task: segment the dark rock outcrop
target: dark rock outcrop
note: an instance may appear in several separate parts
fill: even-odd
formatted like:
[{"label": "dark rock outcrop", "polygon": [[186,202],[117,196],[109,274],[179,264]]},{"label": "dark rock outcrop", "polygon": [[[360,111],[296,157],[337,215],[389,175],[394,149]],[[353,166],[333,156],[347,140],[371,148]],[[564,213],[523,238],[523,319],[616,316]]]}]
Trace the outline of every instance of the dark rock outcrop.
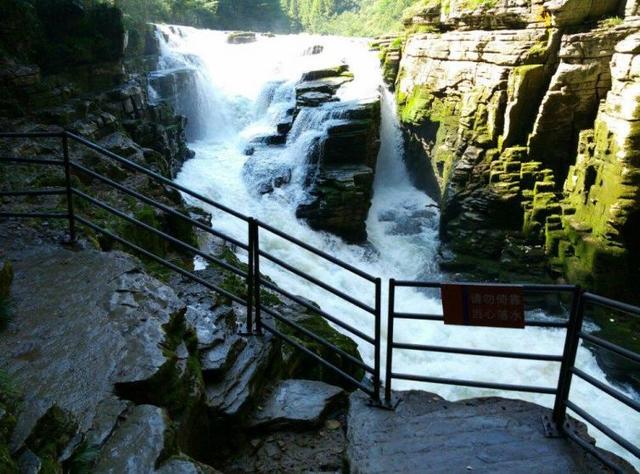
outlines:
[{"label": "dark rock outcrop", "polygon": [[350,242],[360,242],[366,240],[366,221],[372,198],[374,174],[379,149],[380,103],[378,99],[368,102],[346,104],[339,114],[341,119],[328,127],[326,136],[321,139],[312,163],[317,165],[308,179],[311,183],[309,201],[300,205],[296,211],[296,215],[307,220],[311,227],[335,233]]},{"label": "dark rock outcrop", "polygon": [[301,118],[325,121],[326,133],[316,138],[307,148],[308,162],[307,174],[304,179],[309,198],[296,209],[296,216],[304,219],[315,229],[331,232],[350,242],[361,242],[366,240],[366,221],[372,198],[374,173],[380,144],[380,97],[362,101],[340,101],[338,93],[341,87],[353,81],[354,77],[345,63],[336,66],[304,72],[295,89],[295,107],[287,111],[278,121],[276,134],[256,137],[245,147],[245,155],[249,156],[243,171],[250,176],[257,193],[266,194],[290,184],[294,170],[275,159],[268,159],[257,153],[262,147],[271,147],[275,150],[287,144],[289,133]]},{"label": "dark rock outcrop", "polygon": [[290,379],[283,381],[277,385],[258,411],[254,414],[249,423],[253,429],[306,429],[318,426],[324,421],[325,414],[335,408],[344,396],[344,391],[340,388],[316,381]]},{"label": "dark rock outcrop", "polygon": [[227,42],[230,44],[243,44],[252,43],[257,41],[256,33],[252,32],[232,32],[227,35]]}]

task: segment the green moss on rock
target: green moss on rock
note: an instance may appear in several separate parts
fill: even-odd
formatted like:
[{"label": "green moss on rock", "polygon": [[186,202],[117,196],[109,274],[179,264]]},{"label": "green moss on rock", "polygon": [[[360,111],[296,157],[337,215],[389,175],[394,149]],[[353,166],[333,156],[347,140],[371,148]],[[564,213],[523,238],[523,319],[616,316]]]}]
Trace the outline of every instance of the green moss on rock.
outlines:
[{"label": "green moss on rock", "polygon": [[39,457],[42,463],[43,467],[41,472],[54,473],[62,473],[62,467],[58,461],[59,457],[75,436],[78,430],[78,425],[76,420],[71,414],[57,406],[53,405],[38,421],[24,444],[35,454]]},{"label": "green moss on rock", "polygon": [[[348,389],[355,389],[355,387],[345,379],[322,365],[311,357],[288,345],[283,345],[283,378],[299,378],[319,380]],[[277,321],[277,329],[294,340],[359,381],[364,378],[364,370],[346,358],[284,323]],[[316,335],[336,346],[360,361],[362,360],[357,348],[357,344],[353,340],[337,331],[328,324],[326,320],[319,315],[306,312],[295,317],[294,322]]]},{"label": "green moss on rock", "polygon": [[11,438],[17,422],[16,415],[19,403],[19,395],[10,377],[7,373],[0,371],[0,472],[10,474],[19,472],[16,460],[11,456],[10,444]]}]

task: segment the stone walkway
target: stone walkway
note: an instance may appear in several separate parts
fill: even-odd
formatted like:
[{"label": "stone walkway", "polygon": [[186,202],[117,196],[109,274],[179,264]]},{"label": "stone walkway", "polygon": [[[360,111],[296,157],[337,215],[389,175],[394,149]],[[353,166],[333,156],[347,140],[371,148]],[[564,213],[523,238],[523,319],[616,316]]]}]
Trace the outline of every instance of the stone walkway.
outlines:
[{"label": "stone walkway", "polygon": [[[490,473],[567,473],[608,472],[599,462],[571,443],[563,439],[544,437],[542,416],[550,411],[537,405],[522,401],[498,398],[476,399],[458,402],[448,402],[436,395],[425,392],[412,391],[396,393],[401,400],[395,412],[369,408],[365,395],[357,393],[351,395],[348,420],[348,459],[352,473]],[[630,466],[628,472],[636,472]]]}]

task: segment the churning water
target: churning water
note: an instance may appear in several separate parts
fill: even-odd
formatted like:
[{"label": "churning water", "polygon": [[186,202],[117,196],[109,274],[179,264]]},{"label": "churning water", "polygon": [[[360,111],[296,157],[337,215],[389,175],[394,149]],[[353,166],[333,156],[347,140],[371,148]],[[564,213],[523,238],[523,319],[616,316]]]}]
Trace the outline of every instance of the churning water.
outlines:
[{"label": "churning water", "polygon": [[[303,35],[281,36],[258,36],[256,43],[236,45],[226,43],[226,33],[159,25],[162,54],[160,75],[191,70],[189,87],[181,89],[177,81],[174,102],[179,112],[188,116],[190,145],[197,155],[183,165],[177,182],[245,214],[250,215],[382,279],[438,279],[436,262],[438,213],[432,200],[412,185],[403,162],[403,144],[392,96],[381,85],[381,74],[375,54],[368,51],[364,40]],[[367,220],[368,242],[364,245],[349,245],[335,236],[314,230],[294,216],[297,205],[307,198],[305,183],[310,148],[325,134],[328,126],[339,119],[346,104],[382,96],[381,146],[376,173],[373,203]],[[398,372],[515,384],[556,387],[559,369],[558,363],[401,351],[394,352],[394,371]],[[553,354],[562,354],[565,332],[561,329],[529,328],[521,330],[452,327],[437,323],[397,322],[395,341],[474,348]],[[336,65],[347,62],[356,79],[338,90],[340,101],[300,111],[284,147],[256,146],[252,157],[244,154],[253,137],[272,135],[295,103],[294,88],[303,72]],[[373,285],[272,234],[261,232],[261,248],[330,285],[373,306]],[[286,290],[319,303],[324,310],[372,336],[374,317],[262,259],[261,270]],[[633,411],[574,377],[570,398],[633,442],[640,440],[640,423],[631,423]],[[393,389],[418,388],[435,392],[450,400],[495,395],[520,398],[552,407],[552,396],[394,381]],[[404,289],[397,292],[398,311],[440,314],[440,301],[425,292]],[[205,209],[212,214],[212,227],[246,242],[246,223],[214,209]],[[591,352],[582,346],[578,354],[578,366],[601,381],[607,380]],[[261,185],[276,176],[287,176],[288,183],[265,195],[258,192]],[[601,447],[625,453],[594,429],[589,429]],[[369,344],[356,338],[364,361],[372,365],[373,351]],[[316,46],[322,46],[321,54],[311,54]],[[540,310],[528,317],[546,317]],[[624,388],[630,396],[638,397],[630,388]]]}]

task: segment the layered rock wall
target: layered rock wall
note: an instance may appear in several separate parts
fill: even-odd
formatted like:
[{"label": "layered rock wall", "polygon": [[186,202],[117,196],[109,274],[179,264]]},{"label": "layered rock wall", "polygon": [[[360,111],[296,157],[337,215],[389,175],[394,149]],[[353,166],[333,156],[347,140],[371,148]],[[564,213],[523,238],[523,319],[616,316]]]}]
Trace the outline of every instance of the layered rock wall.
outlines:
[{"label": "layered rock wall", "polygon": [[632,297],[634,276],[640,271],[640,44],[640,33],[636,33],[617,43],[611,64],[612,88],[601,105],[593,128],[581,132],[577,158],[564,185],[563,213],[552,220],[548,219],[546,225],[547,249],[553,260],[572,280],[585,282],[589,286],[606,293],[620,293],[619,281],[625,281],[626,297]]},{"label": "layered rock wall", "polygon": [[[603,287],[612,277],[596,270],[637,252],[638,238],[628,237],[638,200],[634,161],[605,160],[614,142],[618,156],[637,155],[638,145],[632,134],[635,119],[629,110],[638,79],[630,71],[634,52],[630,37],[640,29],[637,1],[509,0],[486,2],[473,10],[466,1],[433,1],[406,17],[407,34],[398,38],[384,38],[377,43],[391,87],[395,88],[407,140],[409,165],[423,175],[431,173],[438,185],[430,192],[441,197],[442,213],[441,235],[446,249],[454,251],[442,262],[445,268],[492,278],[547,278],[543,255],[548,254],[552,274],[615,293],[623,284],[619,277]],[[594,197],[596,203],[585,202],[584,178],[595,197],[597,190],[608,198]],[[402,53],[397,76],[392,75],[396,50]],[[587,250],[582,242],[596,240],[598,251]],[[624,119],[612,112],[622,99]],[[620,177],[603,180],[603,173],[615,173]],[[595,218],[598,223],[582,224]]]}]

